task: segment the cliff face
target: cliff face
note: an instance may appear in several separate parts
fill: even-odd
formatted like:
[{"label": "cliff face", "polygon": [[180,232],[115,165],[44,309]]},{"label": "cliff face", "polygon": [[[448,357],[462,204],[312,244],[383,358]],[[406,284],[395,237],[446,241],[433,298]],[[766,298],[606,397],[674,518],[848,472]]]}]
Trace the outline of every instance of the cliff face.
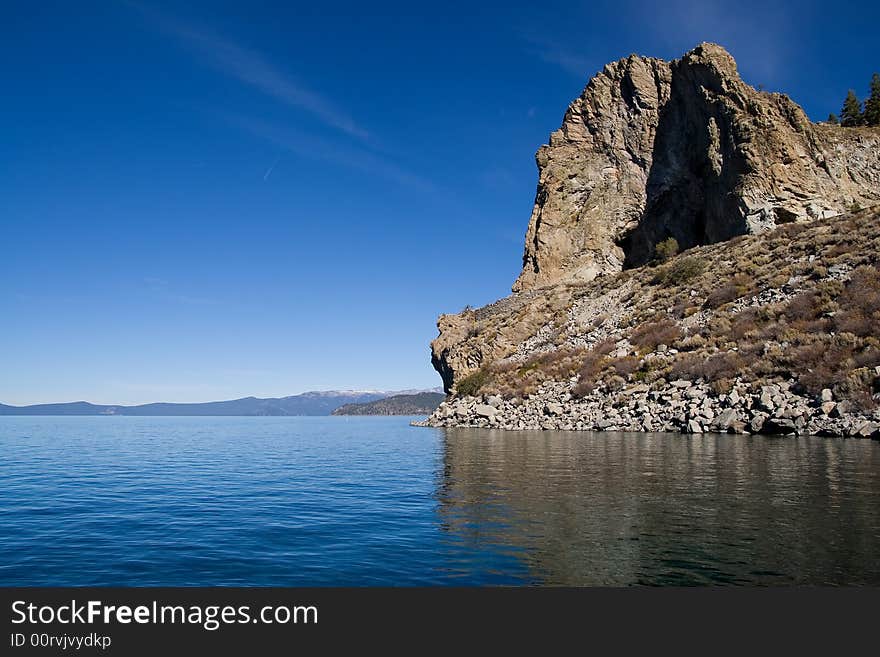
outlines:
[{"label": "cliff face", "polygon": [[[432,362],[451,392],[462,378],[502,359],[526,357],[555,330],[552,324],[565,324],[575,288],[651,261],[656,243],[673,236],[682,249],[721,242],[742,235],[762,233],[786,224],[826,220],[856,208],[880,203],[880,130],[864,128],[843,128],[811,123],[799,106],[784,95],[760,92],[741,81],[733,58],[719,45],[703,44],[673,62],[633,55],[607,66],[591,80],[580,97],[569,106],[561,127],[537,153],[539,177],[536,199],[527,231],[522,271],[513,287],[514,295],[482,309],[439,317],[440,336],[432,344]],[[628,290],[616,283],[579,314],[584,327],[614,309]]]},{"label": "cliff face", "polygon": [[733,58],[720,46],[704,43],[678,60],[668,62],[634,55],[607,66],[591,80],[580,97],[570,105],[561,127],[538,152],[539,184],[526,238],[523,269],[513,288],[521,291],[561,281],[589,281],[597,276],[646,263],[652,256],[655,243],[674,236],[683,248],[726,240],[736,235],[761,232],[781,223],[838,215],[856,204],[866,206],[880,201],[880,137],[812,124],[798,105],[783,95],[760,92],[741,81]]}]

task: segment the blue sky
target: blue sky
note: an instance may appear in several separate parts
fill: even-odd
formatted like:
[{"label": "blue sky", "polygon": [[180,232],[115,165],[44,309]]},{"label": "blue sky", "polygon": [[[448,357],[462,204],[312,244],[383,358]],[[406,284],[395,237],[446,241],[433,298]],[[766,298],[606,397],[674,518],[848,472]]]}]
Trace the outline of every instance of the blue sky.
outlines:
[{"label": "blue sky", "polygon": [[533,153],[559,125],[565,108],[602,65],[633,52],[673,59],[703,40],[720,42],[733,53],[747,82],[788,93],[817,121],[838,110],[848,87],[863,95],[878,62],[877,3],[667,2],[659,13],[654,2],[428,3],[135,2],[41,2],[5,0],[0,7],[0,119],[4,129],[0,152],[0,402],[17,404],[85,399],[96,402],[198,401],[246,396],[281,396],[314,389],[389,389],[440,385],[427,350],[438,315],[505,296],[520,268],[522,244],[537,181]]}]

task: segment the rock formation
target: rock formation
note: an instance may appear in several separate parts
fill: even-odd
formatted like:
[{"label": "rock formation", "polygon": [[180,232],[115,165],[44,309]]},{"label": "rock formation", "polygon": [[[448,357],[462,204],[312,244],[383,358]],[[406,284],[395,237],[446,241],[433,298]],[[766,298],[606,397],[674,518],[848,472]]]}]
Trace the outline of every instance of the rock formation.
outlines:
[{"label": "rock formation", "polygon": [[784,95],[759,92],[740,79],[734,59],[719,45],[703,44],[673,62],[633,55],[603,68],[567,110],[562,125],[538,151],[539,184],[526,238],[522,272],[513,287],[516,292],[561,281],[589,281],[598,276],[645,263],[652,257],[656,242],[674,236],[682,248],[722,241],[739,234],[760,232],[782,223],[836,215],[856,205],[867,206],[880,201],[880,137],[811,123],[800,107]]},{"label": "rock formation", "polygon": [[[523,267],[509,297],[484,307],[438,318],[439,335],[432,343],[432,362],[453,398],[441,405],[427,422],[442,426],[486,426],[506,428],[630,428],[636,430],[709,430],[719,413],[736,428],[786,427],[797,420],[796,431],[875,434],[880,410],[872,410],[880,393],[880,189],[880,129],[813,124],[789,97],[755,90],[740,79],[733,59],[720,45],[703,44],[672,63],[634,55],[605,67],[568,108],[562,126],[538,152],[539,183],[526,238]],[[685,252],[663,266],[655,265],[655,245],[671,236]],[[816,385],[853,406],[832,418],[825,412]],[[702,412],[672,384],[682,378],[707,395]],[[758,399],[763,389],[791,392],[771,413]],[[644,342],[644,335],[666,332],[665,342]],[[730,392],[748,402],[730,405]]]}]

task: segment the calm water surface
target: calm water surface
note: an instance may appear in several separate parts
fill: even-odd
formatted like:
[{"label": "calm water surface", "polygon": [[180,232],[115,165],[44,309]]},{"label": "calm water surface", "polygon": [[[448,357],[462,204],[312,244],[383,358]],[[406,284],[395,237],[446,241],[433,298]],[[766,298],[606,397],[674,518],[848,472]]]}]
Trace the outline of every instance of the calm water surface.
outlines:
[{"label": "calm water surface", "polygon": [[667,584],[880,584],[880,442],[841,439],[548,432],[419,429],[408,426],[409,418],[246,418],[2,417],[0,427],[0,585],[452,585],[497,584],[604,585]]}]

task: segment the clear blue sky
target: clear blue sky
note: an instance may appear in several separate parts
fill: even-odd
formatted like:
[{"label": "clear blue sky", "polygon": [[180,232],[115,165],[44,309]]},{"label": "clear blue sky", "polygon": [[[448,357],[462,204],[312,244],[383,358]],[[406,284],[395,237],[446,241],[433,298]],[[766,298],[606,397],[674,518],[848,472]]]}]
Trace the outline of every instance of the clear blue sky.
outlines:
[{"label": "clear blue sky", "polygon": [[0,150],[0,402],[17,404],[85,399],[97,402],[196,401],[247,396],[281,396],[313,389],[432,387],[440,383],[429,364],[428,342],[436,335],[436,315],[504,297],[517,274],[536,181],[533,153],[559,125],[566,106],[605,63],[633,52],[673,59],[703,40],[720,42],[733,53],[747,82],[789,93],[816,120],[838,110],[849,87],[864,95],[878,60],[879,4],[835,2],[641,2],[415,3],[159,2],[5,0],[0,7],[0,120],[4,129]]}]

